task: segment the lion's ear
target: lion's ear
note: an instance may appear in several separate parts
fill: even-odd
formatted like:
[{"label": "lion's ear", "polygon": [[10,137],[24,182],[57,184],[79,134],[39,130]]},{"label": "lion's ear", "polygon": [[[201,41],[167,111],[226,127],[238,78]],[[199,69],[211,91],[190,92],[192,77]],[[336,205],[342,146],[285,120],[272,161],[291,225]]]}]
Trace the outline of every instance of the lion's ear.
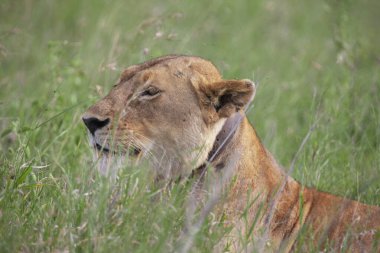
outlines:
[{"label": "lion's ear", "polygon": [[230,116],[234,113],[244,109],[252,100],[255,94],[255,84],[249,80],[245,79],[243,80],[224,80],[212,83],[206,84],[200,87],[199,88],[201,92],[201,104],[209,110],[212,109],[221,118],[225,118]]}]

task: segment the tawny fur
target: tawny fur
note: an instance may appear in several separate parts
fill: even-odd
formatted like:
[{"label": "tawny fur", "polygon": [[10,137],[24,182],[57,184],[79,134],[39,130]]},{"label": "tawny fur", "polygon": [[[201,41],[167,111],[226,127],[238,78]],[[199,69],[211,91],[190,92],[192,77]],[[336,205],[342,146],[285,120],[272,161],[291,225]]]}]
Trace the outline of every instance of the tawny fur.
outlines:
[{"label": "tawny fur", "polygon": [[[122,147],[121,155],[131,145],[138,146],[154,158],[152,164],[157,178],[172,179],[189,176],[194,169],[205,163],[217,135],[226,119],[235,113],[243,113],[243,109],[249,104],[255,92],[255,86],[245,80],[223,80],[220,74],[213,64],[198,57],[172,55],[155,59],[138,65],[131,66],[123,72],[117,84],[108,95],[90,108],[83,117],[95,117],[102,120],[109,118],[111,123],[107,126],[98,130],[94,137],[95,142],[112,148],[113,142]],[[292,178],[286,175],[260,141],[255,131],[245,117],[238,127],[232,138],[211,163],[214,168],[219,168],[219,173],[223,173],[222,165],[233,159],[240,161],[232,166],[233,177],[227,197],[216,209],[225,214],[227,224],[236,225],[235,230],[242,232],[245,228],[241,221],[241,215],[247,208],[247,200],[257,200],[248,207],[248,223],[252,223],[260,210],[263,210],[254,232],[261,236],[268,234],[268,250],[291,251],[296,242],[298,233],[303,226],[310,232],[313,245],[320,248],[331,247],[339,251],[346,239],[351,252],[365,252],[370,251],[375,237],[380,228],[380,208],[364,204],[302,186]],[[141,93],[150,85],[156,86],[163,93],[154,98],[141,97]],[[231,235],[232,244],[236,243]],[[114,141],[110,136],[113,131]]]}]

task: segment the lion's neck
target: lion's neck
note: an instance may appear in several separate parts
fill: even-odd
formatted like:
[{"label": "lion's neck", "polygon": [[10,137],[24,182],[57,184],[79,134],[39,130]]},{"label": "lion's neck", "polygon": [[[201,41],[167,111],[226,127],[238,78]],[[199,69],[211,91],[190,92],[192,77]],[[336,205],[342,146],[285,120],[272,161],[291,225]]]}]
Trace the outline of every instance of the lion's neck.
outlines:
[{"label": "lion's neck", "polygon": [[[236,222],[233,217],[241,217],[242,213],[247,211],[248,216],[248,220],[253,221],[258,214],[262,217],[257,225],[257,229],[264,226],[270,228],[270,234],[274,236],[276,230],[283,231],[280,227],[287,226],[291,223],[297,224],[291,217],[298,217],[299,213],[299,206],[300,192],[308,192],[299,183],[285,173],[266,149],[261,142],[256,132],[245,117],[233,138],[226,149],[224,153],[214,166],[223,161],[236,161],[232,167],[233,177],[232,184],[226,201],[223,208],[227,216],[231,217],[230,221]],[[295,231],[290,231],[289,233],[275,238],[288,237]],[[278,212],[277,209],[288,210],[284,213]],[[290,226],[297,230],[299,226]],[[304,211],[308,211],[309,203]],[[304,197],[310,199],[309,195]],[[240,228],[244,230],[244,225]]]},{"label": "lion's neck", "polygon": [[261,192],[261,194],[269,194],[281,184],[285,178],[285,174],[269,152],[265,148],[261,142],[255,131],[246,118],[243,118],[232,138],[224,148],[223,150],[213,162],[214,167],[218,169],[225,165],[226,161],[235,161],[230,168],[223,168],[224,169],[231,169],[238,180],[241,187],[245,187],[252,192],[257,190]]}]

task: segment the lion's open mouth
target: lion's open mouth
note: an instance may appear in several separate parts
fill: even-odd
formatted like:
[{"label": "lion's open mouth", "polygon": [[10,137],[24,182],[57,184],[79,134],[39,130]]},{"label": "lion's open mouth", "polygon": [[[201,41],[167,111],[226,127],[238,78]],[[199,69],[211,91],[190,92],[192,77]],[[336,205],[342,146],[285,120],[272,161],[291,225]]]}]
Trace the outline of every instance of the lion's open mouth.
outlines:
[{"label": "lion's open mouth", "polygon": [[[130,147],[127,151],[126,153],[131,157],[139,157],[142,152],[142,150],[138,148],[132,147]],[[117,154],[117,152],[113,151],[112,151],[108,148],[101,145],[97,143],[95,143],[95,148],[99,151],[108,154],[108,153]]]}]

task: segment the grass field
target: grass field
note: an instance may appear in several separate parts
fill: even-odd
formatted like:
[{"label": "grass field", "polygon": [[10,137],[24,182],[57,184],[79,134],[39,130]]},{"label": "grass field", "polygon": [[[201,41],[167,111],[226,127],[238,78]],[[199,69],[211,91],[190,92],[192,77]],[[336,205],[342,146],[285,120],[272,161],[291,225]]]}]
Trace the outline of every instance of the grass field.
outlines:
[{"label": "grass field", "polygon": [[[147,167],[125,168],[120,174],[120,179],[113,185],[99,175],[94,168],[85,130],[80,117],[87,107],[107,93],[124,67],[158,56],[176,53],[202,56],[213,61],[227,78],[249,78],[259,83],[253,108],[248,115],[265,145],[285,168],[289,167],[303,139],[314,124],[311,136],[296,161],[292,176],[305,185],[380,206],[380,64],[379,1],[332,1],[298,1],[294,0],[274,1],[255,0],[219,1],[142,1],[68,0],[64,1],[32,0],[1,0],[0,6],[0,252],[169,252],[178,250],[181,246],[178,239],[184,224],[184,205],[187,187],[176,186],[164,193],[149,184],[149,171]],[[196,236],[191,252],[209,252],[225,232],[225,228],[216,225],[211,215]],[[153,196],[162,196],[156,201],[152,201]]]}]

